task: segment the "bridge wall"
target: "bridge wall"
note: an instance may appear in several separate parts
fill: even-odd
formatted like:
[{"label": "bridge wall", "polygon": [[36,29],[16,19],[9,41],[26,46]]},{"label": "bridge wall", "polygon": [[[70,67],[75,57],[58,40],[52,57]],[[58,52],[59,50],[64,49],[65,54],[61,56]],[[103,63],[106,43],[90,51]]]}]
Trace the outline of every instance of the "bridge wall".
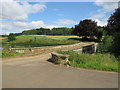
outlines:
[{"label": "bridge wall", "polygon": [[79,52],[79,51],[84,52],[86,52],[88,50],[92,51],[91,50],[93,51],[95,49],[91,49],[96,47],[92,47],[96,44],[94,43],[78,43],[76,44],[68,45],[54,46],[39,47],[27,48],[9,48],[9,51],[12,52],[26,53],[33,53],[31,52],[36,53],[34,52],[39,53],[48,52],[52,52],[58,50],[66,50],[64,51],[69,50],[73,50]]}]

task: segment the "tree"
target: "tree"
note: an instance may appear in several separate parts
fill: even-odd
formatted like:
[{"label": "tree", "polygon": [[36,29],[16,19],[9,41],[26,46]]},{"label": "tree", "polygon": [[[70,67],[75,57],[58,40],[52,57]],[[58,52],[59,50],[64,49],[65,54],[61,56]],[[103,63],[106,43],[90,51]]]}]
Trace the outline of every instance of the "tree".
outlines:
[{"label": "tree", "polygon": [[113,37],[113,44],[111,46],[111,53],[112,53],[117,57],[119,57],[120,55],[120,8],[118,8],[118,10],[117,8],[113,14],[112,14],[108,20],[107,29],[107,33],[108,31],[109,35],[112,35]]},{"label": "tree", "polygon": [[102,36],[102,34],[99,30],[98,32],[97,22],[93,21],[90,19],[86,19],[82,21],[79,21],[81,22],[77,25],[75,25],[75,29],[71,32],[74,34],[78,36],[82,36],[84,38],[91,37],[92,39],[95,35],[99,40]]},{"label": "tree", "polygon": [[47,28],[38,28],[40,29],[35,29],[37,30],[37,34],[40,35],[49,35],[51,32],[51,30]]},{"label": "tree", "polygon": [[104,35],[104,37],[101,44],[100,42],[97,47],[97,52],[102,53],[106,53],[111,52],[111,46],[113,42],[113,37],[108,35]]},{"label": "tree", "polygon": [[51,35],[71,35],[72,29],[73,28],[60,27],[56,28],[53,28],[51,31]]},{"label": "tree", "polygon": [[16,39],[14,34],[12,33],[10,33],[8,37],[8,41],[14,41]]},{"label": "tree", "polygon": [[37,35],[38,31],[34,29],[30,30],[26,30],[22,32],[22,35]]},{"label": "tree", "polygon": [[112,40],[114,40],[112,45],[111,48],[111,52],[117,57],[119,57],[120,55],[120,33],[116,33],[118,34],[114,35],[114,39]]},{"label": "tree", "polygon": [[118,8],[118,10],[117,8],[113,14],[112,14],[108,20],[107,29],[108,33],[111,35],[115,35],[116,33],[120,33],[120,8]]}]

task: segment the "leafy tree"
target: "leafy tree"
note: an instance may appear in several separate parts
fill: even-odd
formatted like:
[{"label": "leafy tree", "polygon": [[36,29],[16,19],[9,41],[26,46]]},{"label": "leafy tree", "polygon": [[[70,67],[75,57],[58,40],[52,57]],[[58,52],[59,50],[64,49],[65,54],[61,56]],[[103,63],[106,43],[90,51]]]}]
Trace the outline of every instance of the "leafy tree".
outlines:
[{"label": "leafy tree", "polygon": [[8,37],[10,35],[0,35],[2,37]]},{"label": "leafy tree", "polygon": [[120,33],[117,33],[114,37],[113,41],[114,39],[113,43],[111,47],[111,52],[117,57],[119,57],[120,55]]},{"label": "leafy tree", "polygon": [[120,55],[120,8],[118,8],[118,10],[117,8],[113,14],[112,14],[108,20],[107,29],[107,30],[110,36],[111,34],[113,37],[113,44],[111,46],[111,53],[112,53],[117,57],[119,57]]},{"label": "leafy tree", "polygon": [[107,29],[108,33],[111,35],[115,35],[116,33],[120,33],[120,8],[118,8],[118,10],[117,8],[113,14],[112,14],[108,20]]},{"label": "leafy tree", "polygon": [[60,27],[58,28],[53,28],[51,31],[51,35],[71,35],[72,29],[73,28]]},{"label": "leafy tree", "polygon": [[14,41],[16,39],[14,34],[12,33],[10,33],[8,37],[8,41]]},{"label": "leafy tree", "polygon": [[19,36],[23,34],[21,33],[13,33],[15,36]]},{"label": "leafy tree", "polygon": [[111,46],[113,42],[113,37],[108,35],[104,35],[104,37],[101,44],[100,42],[97,47],[97,52],[102,53],[106,53],[111,52]]},{"label": "leafy tree", "polygon": [[49,35],[51,33],[50,29],[46,28],[38,28],[40,29],[35,29],[37,30],[37,34],[40,35]]},{"label": "leafy tree", "polygon": [[38,31],[34,29],[30,30],[26,30],[22,32],[22,35],[37,35]]},{"label": "leafy tree", "polygon": [[73,35],[71,33],[73,29],[73,28],[59,27],[57,28],[50,29],[48,28],[39,28],[30,30],[26,30],[22,32],[22,35]]},{"label": "leafy tree", "polygon": [[90,19],[86,19],[82,21],[79,21],[81,22],[77,25],[75,25],[75,29],[71,32],[74,34],[78,36],[83,36],[81,37],[87,38],[88,36],[92,38],[95,36],[99,39],[102,37],[102,34],[99,30],[98,32],[97,22],[93,21]]}]

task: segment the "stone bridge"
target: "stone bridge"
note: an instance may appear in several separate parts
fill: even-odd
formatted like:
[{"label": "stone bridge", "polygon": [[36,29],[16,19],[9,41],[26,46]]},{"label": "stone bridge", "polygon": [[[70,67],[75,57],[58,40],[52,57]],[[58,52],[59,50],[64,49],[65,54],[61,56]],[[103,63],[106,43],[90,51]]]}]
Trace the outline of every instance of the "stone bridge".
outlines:
[{"label": "stone bridge", "polygon": [[76,43],[78,44],[65,45],[55,46],[51,46],[39,47],[25,48],[9,48],[10,53],[11,52],[15,52],[24,53],[30,54],[34,53],[35,54],[46,53],[55,51],[59,50],[68,51],[66,50],[71,50],[75,51],[79,53],[92,53],[96,52],[96,45],[98,44],[94,43]]}]

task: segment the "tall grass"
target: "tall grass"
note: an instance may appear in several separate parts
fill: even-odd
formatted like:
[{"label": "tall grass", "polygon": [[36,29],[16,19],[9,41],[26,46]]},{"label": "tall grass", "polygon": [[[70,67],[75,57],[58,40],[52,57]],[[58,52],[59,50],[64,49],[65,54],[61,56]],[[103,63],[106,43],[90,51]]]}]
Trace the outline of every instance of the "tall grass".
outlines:
[{"label": "tall grass", "polygon": [[71,55],[70,56],[69,61],[70,59],[70,65],[76,67],[84,68],[91,69],[101,70],[106,71],[111,71],[118,72],[118,62],[119,61],[115,60],[115,57],[109,54],[93,54],[95,55],[89,54],[79,54],[73,51],[58,51],[58,53],[65,54]]}]

